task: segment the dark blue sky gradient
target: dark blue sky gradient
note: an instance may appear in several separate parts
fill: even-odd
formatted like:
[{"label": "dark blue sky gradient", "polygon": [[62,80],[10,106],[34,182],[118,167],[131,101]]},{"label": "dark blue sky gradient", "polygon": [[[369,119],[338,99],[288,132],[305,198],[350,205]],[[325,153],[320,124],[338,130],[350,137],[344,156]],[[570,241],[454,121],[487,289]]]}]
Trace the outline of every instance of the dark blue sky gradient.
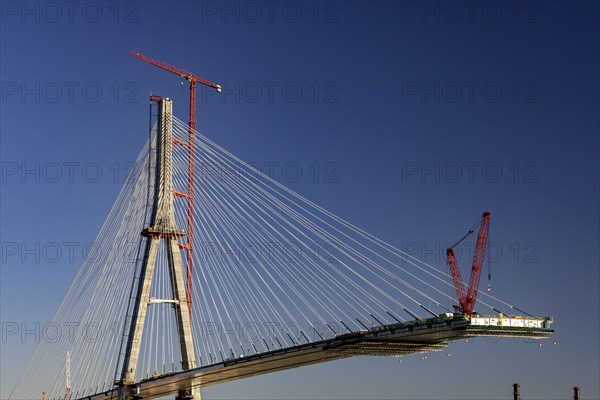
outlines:
[{"label": "dark blue sky gradient", "polygon": [[[520,382],[528,398],[570,398],[572,386],[581,386],[585,398],[600,398],[599,299],[599,6],[597,2],[451,2],[279,2],[270,16],[270,2],[81,2],[71,17],[62,1],[52,10],[45,2],[1,2],[0,59],[2,91],[0,120],[2,169],[1,212],[1,320],[29,327],[49,322],[81,265],[83,244],[93,241],[123,181],[128,162],[133,161],[147,137],[149,92],[173,98],[175,115],[187,121],[187,82],[130,57],[131,50],[174,64],[223,85],[224,94],[199,93],[198,129],[225,148],[266,171],[271,162],[275,179],[365,230],[445,270],[444,245],[461,237],[484,209],[492,212],[491,238],[498,252],[493,265],[493,294],[532,313],[554,316],[557,346],[512,341],[459,343],[427,359],[358,358],[249,379],[204,390],[206,398],[336,398],[483,399],[510,398],[512,382]],[[1,398],[6,398],[36,345],[31,334],[23,340],[12,335],[1,342]],[[72,258],[64,242],[77,242]]]}]

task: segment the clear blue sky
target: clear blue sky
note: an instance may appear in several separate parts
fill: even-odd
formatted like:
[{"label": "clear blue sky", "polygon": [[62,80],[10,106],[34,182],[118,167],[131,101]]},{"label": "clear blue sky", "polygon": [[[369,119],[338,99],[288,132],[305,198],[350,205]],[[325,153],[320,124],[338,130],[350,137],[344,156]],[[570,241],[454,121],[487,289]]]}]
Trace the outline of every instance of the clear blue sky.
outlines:
[{"label": "clear blue sky", "polygon": [[[494,294],[534,313],[554,316],[557,346],[509,341],[461,343],[451,346],[452,357],[437,353],[425,361],[409,356],[401,365],[397,359],[359,358],[244,380],[204,390],[205,398],[447,398],[510,398],[512,382],[520,382],[527,398],[570,398],[572,386],[581,386],[584,398],[600,398],[599,301],[599,6],[597,2],[317,2],[82,2],[72,7],[62,2],[2,2],[0,35],[1,97],[1,320],[35,331],[35,325],[49,322],[79,268],[85,243],[92,242],[147,134],[149,92],[173,98],[176,116],[187,121],[187,83],[130,57],[131,50],[177,65],[223,85],[223,95],[201,94],[198,109],[198,129],[230,151],[266,170],[271,166],[274,177],[305,196],[380,237],[444,269],[443,245],[458,238],[484,209],[492,212],[491,239],[498,251],[493,267]],[[6,398],[35,347],[35,334],[7,337],[1,344],[1,398]]]}]

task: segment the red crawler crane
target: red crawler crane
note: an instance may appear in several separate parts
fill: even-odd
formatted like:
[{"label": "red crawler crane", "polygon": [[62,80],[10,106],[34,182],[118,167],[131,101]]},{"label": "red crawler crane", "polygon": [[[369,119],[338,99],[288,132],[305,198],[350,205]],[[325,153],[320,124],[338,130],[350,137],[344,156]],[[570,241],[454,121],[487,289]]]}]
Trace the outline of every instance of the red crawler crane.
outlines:
[{"label": "red crawler crane", "polygon": [[462,238],[456,243],[447,249],[447,258],[450,268],[459,303],[458,309],[465,314],[472,315],[477,295],[485,252],[489,234],[489,230],[490,212],[484,212],[482,218],[476,244],[471,274],[467,292],[465,294],[464,285],[453,249],[457,245],[475,230],[472,229]]},{"label": "red crawler crane", "polygon": [[186,197],[188,202],[187,217],[187,244],[179,244],[180,248],[186,250],[187,254],[186,261],[187,268],[186,285],[186,301],[187,301],[191,320],[192,314],[192,281],[193,249],[193,243],[194,231],[193,227],[194,217],[193,213],[194,207],[194,157],[195,153],[196,105],[196,83],[200,83],[221,92],[221,86],[212,82],[203,79],[194,74],[179,68],[160,61],[155,60],[133,51],[130,55],[147,63],[177,75],[189,81],[190,85],[189,131],[189,139],[187,143],[179,140],[174,140],[174,144],[180,145],[188,147],[189,158],[188,169],[188,193],[176,192],[173,194],[177,197]]}]

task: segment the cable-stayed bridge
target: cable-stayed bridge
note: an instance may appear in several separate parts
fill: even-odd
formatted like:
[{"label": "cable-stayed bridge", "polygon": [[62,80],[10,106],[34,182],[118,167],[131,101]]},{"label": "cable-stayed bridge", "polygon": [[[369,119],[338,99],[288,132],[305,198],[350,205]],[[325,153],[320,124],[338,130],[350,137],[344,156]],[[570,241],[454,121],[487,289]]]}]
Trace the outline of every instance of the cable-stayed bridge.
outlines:
[{"label": "cable-stayed bridge", "polygon": [[[442,350],[454,339],[477,336],[546,338],[553,333],[550,319],[535,317],[507,302],[484,292],[474,303],[474,312],[463,313],[462,301],[453,276],[408,254],[330,212],[266,176],[173,116],[171,100],[153,96],[151,110],[152,122],[148,138],[97,237],[94,256],[87,257],[52,321],[60,327],[69,327],[69,335],[40,343],[10,397],[16,399],[52,398],[61,399],[150,399],[174,394],[180,399],[199,399],[201,387],[301,366],[361,355],[397,356]],[[190,193],[195,193],[195,202],[190,202]]]}]

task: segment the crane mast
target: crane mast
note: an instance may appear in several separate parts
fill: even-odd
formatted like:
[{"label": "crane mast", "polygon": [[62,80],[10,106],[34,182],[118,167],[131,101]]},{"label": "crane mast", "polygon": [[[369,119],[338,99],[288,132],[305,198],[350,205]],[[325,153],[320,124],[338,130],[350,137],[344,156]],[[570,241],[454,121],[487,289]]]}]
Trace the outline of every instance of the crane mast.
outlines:
[{"label": "crane mast", "polygon": [[174,196],[187,198],[187,244],[179,244],[180,249],[186,250],[186,300],[188,307],[191,321],[192,313],[192,285],[194,224],[194,206],[195,144],[196,120],[196,84],[199,83],[214,89],[218,92],[221,92],[221,86],[217,84],[201,78],[195,74],[184,70],[161,61],[152,59],[134,51],[130,54],[140,60],[186,79],[190,84],[189,119],[188,142],[174,141],[174,144],[176,144],[188,147],[188,193],[176,192]]},{"label": "crane mast", "polygon": [[459,304],[460,311],[468,315],[472,314],[477,297],[483,262],[487,245],[489,234],[490,212],[484,212],[482,216],[476,243],[472,267],[467,292],[465,292],[464,285],[456,257],[453,250],[458,244],[474,231],[470,230],[467,234],[451,247],[447,248],[447,258],[451,273]]}]

